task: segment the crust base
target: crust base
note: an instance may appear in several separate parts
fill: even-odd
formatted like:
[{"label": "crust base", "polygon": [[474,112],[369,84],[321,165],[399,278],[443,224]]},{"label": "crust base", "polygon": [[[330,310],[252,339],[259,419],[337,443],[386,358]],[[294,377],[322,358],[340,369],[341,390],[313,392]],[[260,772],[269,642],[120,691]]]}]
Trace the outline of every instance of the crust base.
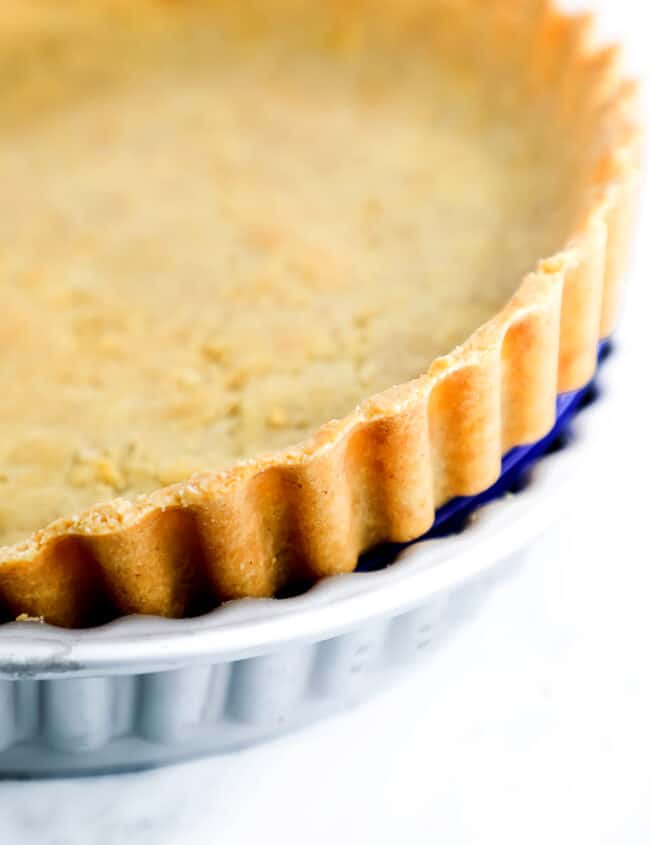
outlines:
[{"label": "crust base", "polygon": [[449,355],[436,359],[423,376],[366,400],[348,417],[327,425],[297,447],[251,460],[218,474],[204,473],[131,502],[117,499],[101,507],[53,523],[22,544],[0,549],[0,604],[11,618],[23,613],[65,626],[87,626],[118,614],[141,613],[180,617],[203,607],[206,595],[212,604],[235,598],[270,596],[291,580],[310,580],[354,570],[360,553],[381,541],[409,541],[430,529],[437,507],[454,496],[479,494],[499,477],[501,456],[512,447],[538,440],[553,426],[557,393],[582,387],[594,372],[599,339],[611,334],[616,316],[638,186],[639,140],[635,86],[618,75],[616,51],[592,48],[587,19],[562,16],[546,2],[486,3],[496,46],[524,41],[529,48],[526,64],[531,89],[557,99],[558,120],[588,151],[589,170],[580,179],[585,199],[581,217],[569,242],[530,273],[506,307]]}]

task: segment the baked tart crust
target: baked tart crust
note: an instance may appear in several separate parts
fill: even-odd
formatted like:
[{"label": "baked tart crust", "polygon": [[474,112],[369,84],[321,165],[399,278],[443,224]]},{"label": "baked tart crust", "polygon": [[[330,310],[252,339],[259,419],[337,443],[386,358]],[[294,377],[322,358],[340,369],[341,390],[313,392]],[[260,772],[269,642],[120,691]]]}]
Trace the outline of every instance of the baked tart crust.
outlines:
[{"label": "baked tart crust", "polygon": [[[182,616],[233,598],[271,596],[288,583],[353,571],[361,552],[383,541],[408,541],[428,531],[438,506],[456,495],[475,495],[490,486],[499,475],[502,455],[514,446],[536,441],[553,426],[557,393],[582,387],[593,374],[599,339],[611,334],[616,316],[638,186],[639,138],[635,85],[620,75],[617,49],[594,47],[589,16],[565,17],[543,0],[476,3],[471,0],[341,3],[326,4],[338,23],[331,36],[336,49],[348,50],[359,37],[359,24],[378,6],[406,39],[435,13],[445,24],[440,49],[457,50],[454,33],[461,32],[464,44],[479,34],[489,59],[468,48],[467,65],[487,61],[496,80],[514,73],[530,96],[550,104],[554,130],[579,154],[574,166],[575,221],[569,238],[527,274],[507,304],[450,353],[436,358],[423,375],[370,396],[346,416],[323,425],[297,446],[242,460],[216,472],[198,471],[186,480],[129,498],[117,498],[55,521],[35,532],[28,540],[0,548],[0,605],[11,619],[24,613],[66,626],[90,625],[119,614],[140,613]],[[276,0],[265,5],[269,13],[304,14],[305,2]],[[114,483],[116,468],[98,458],[93,469]],[[269,426],[281,428],[285,422],[283,408],[270,408]],[[97,5],[123,11],[129,7],[116,1]],[[6,26],[21,29],[19,13]],[[549,127],[540,125],[537,132],[546,140]],[[208,353],[218,359],[221,346]]]}]

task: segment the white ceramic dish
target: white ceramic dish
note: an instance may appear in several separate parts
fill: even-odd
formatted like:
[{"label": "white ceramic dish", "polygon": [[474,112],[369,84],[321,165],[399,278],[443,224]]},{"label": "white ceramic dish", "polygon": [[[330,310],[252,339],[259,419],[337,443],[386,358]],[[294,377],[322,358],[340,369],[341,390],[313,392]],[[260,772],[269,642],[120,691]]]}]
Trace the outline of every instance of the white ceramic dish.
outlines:
[{"label": "white ceramic dish", "polygon": [[34,623],[11,623],[0,630],[0,776],[36,776],[120,771],[160,764],[249,745],[313,721],[354,703],[436,649],[516,566],[523,564],[533,539],[566,510],[580,475],[578,469],[611,400],[612,363],[608,361],[598,380],[607,388],[598,402],[584,409],[573,422],[571,446],[550,454],[534,467],[531,482],[520,492],[482,507],[461,534],[417,542],[403,550],[394,564],[379,571],[346,575],[322,581],[302,596],[280,600],[246,600],[230,603],[200,618],[181,620],[140,617],[124,618],[97,629],[72,631]]}]

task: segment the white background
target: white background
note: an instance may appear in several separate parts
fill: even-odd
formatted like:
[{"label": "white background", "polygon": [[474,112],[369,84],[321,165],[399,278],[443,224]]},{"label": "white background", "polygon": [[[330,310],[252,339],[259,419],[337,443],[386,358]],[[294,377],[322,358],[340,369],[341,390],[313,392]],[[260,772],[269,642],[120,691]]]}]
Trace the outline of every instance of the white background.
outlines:
[{"label": "white background", "polygon": [[[594,441],[591,470],[571,517],[537,544],[534,561],[493,597],[484,612],[431,660],[396,686],[352,712],[256,749],[148,773],[109,778],[32,783],[0,783],[0,843],[20,842],[24,845],[165,845],[262,842],[303,843],[471,843],[581,845],[599,843],[650,844],[650,487],[648,373],[650,251],[646,245],[650,224],[647,202],[640,224],[625,313],[619,330],[618,399],[607,423],[607,438]],[[628,67],[650,83],[650,17],[645,0],[593,0],[590,6],[600,8],[603,32],[626,42]]]}]

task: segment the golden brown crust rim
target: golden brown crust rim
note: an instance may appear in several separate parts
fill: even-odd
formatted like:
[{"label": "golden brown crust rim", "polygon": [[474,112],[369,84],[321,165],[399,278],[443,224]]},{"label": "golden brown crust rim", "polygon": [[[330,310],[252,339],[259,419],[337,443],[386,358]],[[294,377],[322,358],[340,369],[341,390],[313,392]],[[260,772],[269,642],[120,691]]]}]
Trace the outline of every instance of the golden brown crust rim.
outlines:
[{"label": "golden brown crust rim", "polygon": [[639,139],[635,86],[618,74],[616,50],[594,50],[589,39],[589,18],[562,16],[546,3],[534,3],[536,22],[530,61],[531,85],[551,88],[569,124],[578,109],[590,145],[598,151],[584,187],[587,203],[578,226],[564,247],[529,274],[507,306],[452,353],[434,361],[425,375],[366,400],[349,417],[323,426],[309,440],[292,449],[251,460],[220,473],[205,473],[131,502],[119,500],[55,522],[23,543],[0,549],[0,604],[11,618],[23,612],[65,626],[93,625],[109,615],[139,613],[181,616],[207,604],[244,596],[270,596],[290,580],[310,580],[355,569],[359,553],[382,541],[408,541],[431,527],[436,507],[453,496],[477,494],[498,478],[502,454],[512,447],[540,439],[554,423],[556,393],[581,387],[593,374],[599,338],[611,333],[616,315],[638,185]]}]

